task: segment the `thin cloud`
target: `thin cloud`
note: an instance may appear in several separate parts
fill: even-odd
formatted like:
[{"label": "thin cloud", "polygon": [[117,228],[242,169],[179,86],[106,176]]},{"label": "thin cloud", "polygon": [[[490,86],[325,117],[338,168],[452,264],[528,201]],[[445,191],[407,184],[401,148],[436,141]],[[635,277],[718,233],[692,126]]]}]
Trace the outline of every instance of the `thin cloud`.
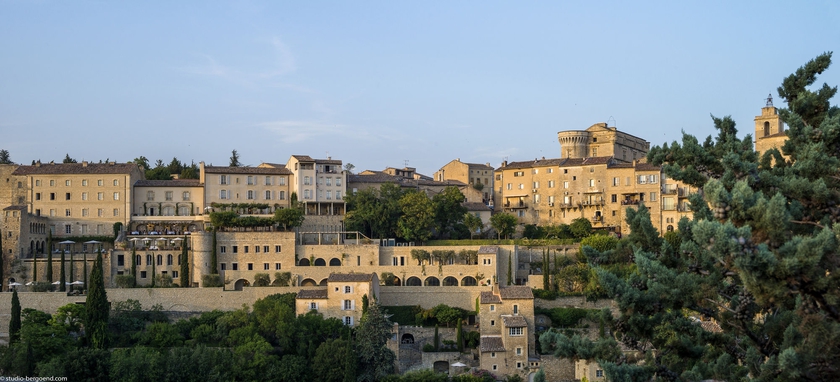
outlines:
[{"label": "thin cloud", "polygon": [[369,135],[365,131],[353,128],[347,125],[330,123],[315,121],[301,121],[288,120],[284,121],[276,121],[257,124],[257,126],[261,127],[268,131],[277,134],[284,143],[300,143],[315,138],[330,136],[332,137],[339,136],[346,139],[356,139]]},{"label": "thin cloud", "polygon": [[280,83],[265,85],[266,80],[284,76],[295,72],[297,68],[295,57],[287,45],[278,37],[272,37],[268,43],[271,48],[268,54],[271,58],[267,60],[269,64],[263,65],[265,69],[247,71],[223,64],[213,56],[203,53],[198,53],[203,59],[200,65],[181,68],[182,71],[192,74],[217,78],[249,86],[265,86],[285,88],[305,92],[315,92],[304,87]]}]

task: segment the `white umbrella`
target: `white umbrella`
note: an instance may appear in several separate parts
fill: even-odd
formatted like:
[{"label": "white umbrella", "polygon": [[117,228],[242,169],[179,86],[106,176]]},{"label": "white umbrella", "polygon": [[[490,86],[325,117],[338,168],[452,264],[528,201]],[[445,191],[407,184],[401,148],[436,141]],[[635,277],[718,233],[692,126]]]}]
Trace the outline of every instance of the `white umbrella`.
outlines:
[{"label": "white umbrella", "polygon": [[182,241],[183,239],[179,237],[179,238],[172,239],[172,241]]},{"label": "white umbrella", "polygon": [[131,241],[138,241],[142,239],[137,238],[132,238],[128,240]]},{"label": "white umbrella", "polygon": [[23,286],[23,284],[18,282],[13,282],[8,284],[10,285],[8,286]]},{"label": "white umbrella", "polygon": [[83,282],[78,280],[76,281],[75,281],[71,283],[68,284],[72,285],[82,285],[85,283]]},{"label": "white umbrella", "polygon": [[64,240],[66,241],[62,241],[57,244],[76,244],[76,242],[68,240]]},{"label": "white umbrella", "polygon": [[451,365],[453,367],[463,367],[467,366],[466,364],[459,362],[457,362]]},{"label": "white umbrella", "polygon": [[31,281],[27,283],[24,285],[29,286],[33,284],[33,282]]},{"label": "white umbrella", "polygon": [[60,281],[56,281],[51,284],[55,285],[60,285],[61,282]]},{"label": "white umbrella", "polygon": [[85,244],[101,244],[102,242],[94,240],[89,241],[83,243]]}]

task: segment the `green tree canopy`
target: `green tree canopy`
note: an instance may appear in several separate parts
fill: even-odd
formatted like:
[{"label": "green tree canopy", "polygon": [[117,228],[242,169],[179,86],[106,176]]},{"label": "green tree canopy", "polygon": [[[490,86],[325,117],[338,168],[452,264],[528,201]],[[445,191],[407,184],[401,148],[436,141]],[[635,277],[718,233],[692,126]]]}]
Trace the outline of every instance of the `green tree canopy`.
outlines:
[{"label": "green tree canopy", "polygon": [[415,241],[424,242],[431,237],[431,231],[434,226],[434,207],[432,201],[422,192],[409,192],[399,200],[399,204],[402,214],[398,221],[399,232],[401,237],[407,241]]},{"label": "green tree canopy", "polygon": [[434,208],[434,218],[439,237],[449,238],[457,223],[463,220],[468,209],[461,204],[466,200],[464,196],[458,188],[453,186],[448,186],[440,193],[433,196],[432,201]]},{"label": "green tree canopy", "polygon": [[515,232],[515,227],[518,222],[516,217],[507,213],[501,212],[492,215],[490,221],[491,226],[495,229],[499,238],[503,237],[507,238]]}]

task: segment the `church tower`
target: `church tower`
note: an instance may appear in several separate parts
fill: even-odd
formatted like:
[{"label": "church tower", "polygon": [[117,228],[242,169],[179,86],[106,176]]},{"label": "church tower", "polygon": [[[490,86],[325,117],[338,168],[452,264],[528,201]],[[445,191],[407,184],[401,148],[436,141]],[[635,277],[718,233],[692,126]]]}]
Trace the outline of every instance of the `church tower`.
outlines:
[{"label": "church tower", "polygon": [[755,117],[755,149],[760,155],[764,152],[774,147],[780,150],[787,138],[783,123],[778,115],[778,111],[773,105],[772,96],[768,95],[765,107],[762,108],[761,115]]}]

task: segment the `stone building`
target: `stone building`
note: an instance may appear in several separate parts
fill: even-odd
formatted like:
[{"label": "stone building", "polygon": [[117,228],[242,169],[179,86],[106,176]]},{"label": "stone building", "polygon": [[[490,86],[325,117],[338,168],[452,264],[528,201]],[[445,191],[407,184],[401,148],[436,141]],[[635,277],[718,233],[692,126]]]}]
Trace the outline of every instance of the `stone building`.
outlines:
[{"label": "stone building", "polygon": [[759,156],[769,149],[776,148],[781,152],[781,149],[787,139],[787,133],[778,113],[778,109],[773,106],[772,96],[768,96],[765,107],[762,108],[761,115],[755,117],[755,150],[758,152]]},{"label": "stone building", "polygon": [[620,162],[631,162],[645,157],[650,148],[650,142],[618,130],[614,127],[608,127],[606,123],[597,123],[584,130],[573,130],[558,132],[558,140],[561,146],[561,158],[572,158],[579,159],[591,157],[611,157]]},{"label": "stone building", "polygon": [[199,183],[204,188],[203,192],[202,209],[208,209],[215,205],[221,209],[233,203],[240,204],[264,204],[268,207],[244,212],[251,215],[272,215],[275,209],[289,207],[292,191],[293,173],[284,167],[237,167],[207,166],[201,161],[199,167],[200,176]]},{"label": "stone building", "polygon": [[326,318],[336,318],[341,320],[345,325],[354,326],[358,324],[362,316],[363,306],[363,299],[365,295],[371,305],[379,296],[380,283],[376,273],[331,273],[327,279],[326,288],[314,290],[301,290],[296,297],[296,314],[303,314],[313,310],[320,313]]},{"label": "stone building", "polygon": [[[448,180],[456,180],[472,186],[481,192],[481,202],[485,204],[491,204],[493,199],[494,181],[494,169],[489,163],[483,164],[461,162],[459,157],[440,168],[434,175],[434,180],[441,182]],[[477,202],[480,200],[469,200]]]},{"label": "stone building", "polygon": [[539,359],[536,353],[534,319],[534,296],[529,286],[518,286],[500,287],[496,284],[491,292],[481,292],[479,313],[481,334],[480,341],[480,364],[482,369],[489,370],[495,374],[502,375],[520,374],[523,378],[539,367]]},{"label": "stone building", "polygon": [[134,185],[134,198],[132,202],[132,211],[131,222],[127,231],[134,235],[146,235],[151,232],[178,235],[182,235],[186,232],[203,230],[204,226],[204,185],[197,179],[180,179],[176,180],[138,180]]}]

